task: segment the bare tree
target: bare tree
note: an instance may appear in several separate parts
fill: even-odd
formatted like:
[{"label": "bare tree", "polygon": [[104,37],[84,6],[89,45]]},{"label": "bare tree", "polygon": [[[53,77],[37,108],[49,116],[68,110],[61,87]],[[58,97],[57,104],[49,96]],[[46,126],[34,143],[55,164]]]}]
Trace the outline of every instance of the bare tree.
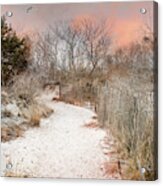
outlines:
[{"label": "bare tree", "polygon": [[80,29],[80,33],[82,36],[82,40],[83,44],[86,54],[88,62],[92,63],[91,64],[90,76],[91,75],[92,75],[96,68],[100,63],[100,62],[104,61],[108,53],[111,42],[111,38],[109,34],[109,28],[108,24],[106,20],[100,22],[96,20],[86,18],[82,18],[84,19],[81,19],[78,29],[79,31]]},{"label": "bare tree", "polygon": [[33,47],[33,63],[32,65],[35,70],[35,71],[40,72],[43,74],[41,75],[49,76],[50,79],[54,79],[55,74],[57,70],[58,62],[58,42],[57,38],[54,33],[53,34],[49,28],[48,32],[44,33],[42,36],[38,34],[37,37],[37,41]]},{"label": "bare tree", "polygon": [[56,35],[60,41],[61,43],[60,52],[64,53],[64,55],[67,55],[67,59],[68,67],[70,71],[75,73],[76,71],[77,66],[76,62],[78,57],[79,57],[79,50],[80,34],[77,30],[73,29],[72,24],[71,26],[71,21],[65,21],[67,22],[62,22],[56,23],[60,26],[56,26],[54,32],[55,30]]}]

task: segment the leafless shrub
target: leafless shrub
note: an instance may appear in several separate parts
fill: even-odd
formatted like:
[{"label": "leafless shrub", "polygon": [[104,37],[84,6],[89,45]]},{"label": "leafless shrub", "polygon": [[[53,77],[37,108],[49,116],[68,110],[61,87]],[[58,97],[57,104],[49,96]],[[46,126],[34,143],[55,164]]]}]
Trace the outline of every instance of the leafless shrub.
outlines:
[{"label": "leafless shrub", "polygon": [[18,101],[21,100],[21,103],[24,103],[24,106],[28,106],[27,105],[32,103],[35,99],[35,98],[38,94],[42,87],[42,83],[38,76],[35,74],[30,73],[26,73],[20,76],[15,77],[13,83],[11,87],[9,88],[11,92],[10,95],[12,97]]},{"label": "leafless shrub", "polygon": [[41,118],[48,117],[53,111],[53,110],[44,105],[40,104],[36,102],[33,103],[28,106],[28,107],[23,109],[22,112],[22,113],[24,117],[25,118],[27,119],[29,126],[36,127],[40,126],[40,122]]},{"label": "leafless shrub", "polygon": [[[30,127],[33,127],[40,126],[40,122],[41,118],[48,117],[53,111],[53,110],[49,108],[44,104],[39,103],[36,99],[42,89],[42,82],[39,75],[38,77],[37,75],[31,72],[27,72],[25,73],[15,77],[13,80],[13,84],[9,87],[5,87],[5,91],[2,92],[3,105],[4,109],[3,114],[3,119],[10,119],[11,123],[10,125],[2,124],[2,141],[4,142],[9,141],[21,136],[24,132],[24,131]],[[14,119],[11,114],[8,110],[5,110],[7,104],[9,104],[10,102],[11,106],[13,103],[20,111],[20,113],[16,116],[16,122]],[[19,124],[18,123],[22,121],[20,120],[26,121]],[[13,119],[13,124],[12,122]]]}]

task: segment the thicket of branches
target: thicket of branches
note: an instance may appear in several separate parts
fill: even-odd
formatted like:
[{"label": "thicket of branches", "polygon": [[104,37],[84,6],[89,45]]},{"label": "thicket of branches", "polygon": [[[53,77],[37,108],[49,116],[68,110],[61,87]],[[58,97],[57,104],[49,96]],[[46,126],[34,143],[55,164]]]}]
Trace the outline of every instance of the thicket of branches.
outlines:
[{"label": "thicket of branches", "polygon": [[59,22],[54,25],[49,27],[49,31],[42,36],[38,35],[38,41],[36,44],[33,52],[35,60],[35,65],[44,68],[43,66],[46,65],[51,68],[53,65],[53,69],[57,71],[61,71],[65,73],[71,72],[74,76],[86,71],[90,77],[94,72],[105,59],[109,50],[111,42],[111,39],[106,22],[100,23],[101,22],[96,22],[90,19],[84,19],[84,18],[80,21],[80,25],[75,25],[75,21],[71,21]]},{"label": "thicket of branches", "polygon": [[[73,20],[56,22],[55,24],[51,25],[47,31],[43,35],[38,35],[36,44],[34,44],[32,53],[33,55],[33,62],[30,67],[34,73],[40,73],[41,75],[42,82],[53,81],[60,82],[62,85],[63,95],[64,93],[64,85],[73,85],[73,89],[71,93],[71,98],[69,99],[76,100],[82,102],[86,100],[91,100],[95,99],[95,92],[96,86],[98,82],[103,81],[104,76],[101,76],[101,72],[106,74],[106,70],[108,63],[109,54],[111,53],[111,29],[109,24],[105,20],[101,21],[95,20],[91,18],[85,18],[85,17],[77,21]],[[62,96],[66,99],[64,95]]]}]

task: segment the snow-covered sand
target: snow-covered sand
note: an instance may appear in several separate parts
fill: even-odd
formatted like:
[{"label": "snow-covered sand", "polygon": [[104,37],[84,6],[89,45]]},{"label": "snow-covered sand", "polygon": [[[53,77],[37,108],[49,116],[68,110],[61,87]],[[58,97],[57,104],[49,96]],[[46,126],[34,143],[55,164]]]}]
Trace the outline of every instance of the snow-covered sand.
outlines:
[{"label": "snow-covered sand", "polygon": [[100,141],[103,140],[106,134],[105,131],[99,128],[90,128],[84,127],[85,124],[92,120],[92,118],[95,114],[90,110],[80,107],[68,104],[61,102],[57,102],[51,101],[51,96],[42,95],[41,100],[43,101],[49,106],[54,109],[54,113],[50,117],[46,119],[42,119],[40,128],[32,128],[25,132],[24,136],[10,142],[2,143],[1,147],[3,160],[10,165],[11,163],[13,167],[8,167],[11,169],[6,169],[6,165],[3,163],[2,170],[2,175],[24,176],[31,177],[44,177],[67,178],[93,178],[104,179],[109,177],[105,175],[105,171],[101,168],[103,163],[107,161],[108,156],[104,154],[100,145]]}]

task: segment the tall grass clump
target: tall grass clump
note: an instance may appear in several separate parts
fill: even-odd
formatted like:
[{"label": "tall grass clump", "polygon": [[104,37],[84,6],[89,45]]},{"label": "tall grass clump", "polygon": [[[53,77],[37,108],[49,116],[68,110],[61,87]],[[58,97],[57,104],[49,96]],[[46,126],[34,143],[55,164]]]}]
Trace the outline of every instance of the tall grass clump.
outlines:
[{"label": "tall grass clump", "polygon": [[[119,154],[119,158],[126,161],[128,169],[126,175],[133,179],[150,179],[153,175],[155,171],[154,162],[154,120],[153,116],[154,110],[153,106],[154,102],[153,97],[153,92],[148,92],[140,91],[136,92],[128,90],[127,87],[116,87],[111,85],[106,84],[104,88],[102,88],[103,92],[100,98],[100,104],[98,112],[99,112],[99,119],[104,127],[106,127],[110,129],[113,135],[117,141],[118,146],[117,146]],[[147,171],[145,175],[141,175],[141,168],[146,168]],[[106,87],[109,90],[106,93]]]}]

